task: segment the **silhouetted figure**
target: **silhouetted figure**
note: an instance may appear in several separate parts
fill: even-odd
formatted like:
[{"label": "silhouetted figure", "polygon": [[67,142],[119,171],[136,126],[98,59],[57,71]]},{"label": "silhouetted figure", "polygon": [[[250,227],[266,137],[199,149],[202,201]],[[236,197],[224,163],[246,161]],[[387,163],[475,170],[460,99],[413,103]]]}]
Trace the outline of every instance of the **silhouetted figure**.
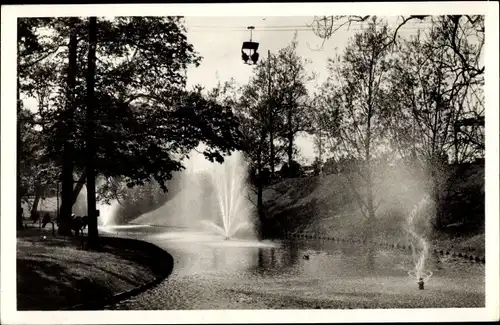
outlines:
[{"label": "silhouetted figure", "polygon": [[85,229],[87,225],[88,217],[84,219],[85,218],[78,216],[74,216],[76,215],[72,214],[72,218],[71,225],[72,230],[74,231],[76,236],[82,235],[83,237],[83,229]]},{"label": "silhouetted figure", "polygon": [[45,227],[49,222],[52,226],[52,233],[54,237],[55,235],[55,227],[54,223],[51,218],[49,213],[46,213],[42,220],[42,228],[46,228]]},{"label": "silhouetted figure", "polygon": [[88,224],[88,215],[87,217],[86,215],[82,217],[83,224],[83,228],[81,229],[86,229],[86,228]]}]

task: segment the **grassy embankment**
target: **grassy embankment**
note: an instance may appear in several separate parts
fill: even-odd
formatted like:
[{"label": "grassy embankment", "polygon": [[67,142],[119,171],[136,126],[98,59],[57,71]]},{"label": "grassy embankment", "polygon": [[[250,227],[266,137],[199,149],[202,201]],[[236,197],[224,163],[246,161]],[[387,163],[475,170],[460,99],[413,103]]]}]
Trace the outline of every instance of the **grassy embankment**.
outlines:
[{"label": "grassy embankment", "polygon": [[73,306],[101,300],[134,289],[152,281],[161,276],[161,272],[157,267],[156,255],[146,250],[140,250],[136,248],[104,243],[100,251],[90,251],[82,249],[80,239],[72,237],[52,236],[51,231],[47,229],[28,228],[18,232],[17,237],[17,310],[58,310],[70,308]]},{"label": "grassy embankment", "polygon": [[[271,232],[277,234],[285,232],[302,233],[339,238],[361,239],[364,231],[364,220],[350,187],[351,183],[362,194],[362,182],[356,181],[349,183],[344,175],[337,174],[287,179],[268,187],[264,192],[264,202],[267,214],[267,222]],[[455,209],[456,213],[465,215],[453,215],[455,220],[462,220],[464,223],[458,231],[452,226],[442,231],[437,231],[430,226],[431,215],[424,216],[434,247],[440,249],[451,249],[455,251],[471,251],[484,256],[485,243],[484,225],[468,232],[472,228],[466,224],[484,217],[484,183],[484,166],[473,165],[456,177],[450,178],[448,190],[449,199],[448,207],[460,206],[464,204],[469,208],[474,204],[473,209],[463,210]],[[377,199],[383,199],[377,211],[377,221],[372,230],[376,241],[404,242],[408,236],[405,229],[408,216],[422,194],[417,191],[418,183],[405,177],[399,172],[395,171],[386,175],[375,192]]]}]

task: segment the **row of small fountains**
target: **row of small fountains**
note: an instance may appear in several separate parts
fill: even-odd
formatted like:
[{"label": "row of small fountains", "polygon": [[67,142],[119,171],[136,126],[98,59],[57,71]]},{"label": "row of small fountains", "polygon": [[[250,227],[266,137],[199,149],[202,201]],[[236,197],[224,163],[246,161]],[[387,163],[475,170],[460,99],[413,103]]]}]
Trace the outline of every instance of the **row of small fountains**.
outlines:
[{"label": "row of small fountains", "polygon": [[[295,238],[323,240],[327,240],[343,242],[354,243],[363,243],[364,241],[360,239],[354,239],[336,238],[328,236],[318,235],[314,235],[299,233],[285,233],[285,238]],[[443,250],[433,249],[433,252],[436,254],[449,256],[454,257],[462,258],[479,263],[485,264],[485,257],[474,256],[464,253],[458,253],[447,250]],[[399,243],[380,242],[378,241],[375,243],[380,246],[391,247],[398,249],[406,249],[411,250],[411,245],[407,245]]]}]

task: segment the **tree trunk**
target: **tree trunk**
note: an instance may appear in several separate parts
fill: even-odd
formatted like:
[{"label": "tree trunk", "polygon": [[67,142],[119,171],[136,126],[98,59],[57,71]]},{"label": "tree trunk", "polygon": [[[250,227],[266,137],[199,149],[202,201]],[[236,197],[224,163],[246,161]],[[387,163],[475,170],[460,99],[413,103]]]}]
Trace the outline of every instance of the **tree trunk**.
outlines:
[{"label": "tree trunk", "polygon": [[259,226],[257,229],[258,233],[258,238],[262,237],[263,228],[265,225],[264,215],[263,194],[263,180],[262,173],[263,175],[262,142],[265,142],[266,134],[265,129],[263,128],[260,135],[260,142],[257,154],[257,172],[258,176],[256,180],[257,182],[257,207]]},{"label": "tree trunk", "polygon": [[[260,226],[264,225],[264,216],[263,195],[263,187],[262,176],[262,168],[259,168],[259,176],[257,186],[257,200],[258,216]],[[261,235],[261,230],[259,230],[258,238],[259,237],[260,239]],[[258,227],[261,228],[263,227]]]},{"label": "tree trunk", "polygon": [[71,235],[71,223],[73,184],[73,145],[71,132],[73,127],[74,109],[74,90],[76,82],[77,58],[77,47],[78,43],[75,18],[70,18],[70,33],[68,61],[67,88],[67,103],[66,114],[64,115],[65,121],[65,130],[64,135],[65,139],[63,155],[62,178],[61,213],[59,217],[59,227],[58,231],[60,235]]},{"label": "tree trunk", "polygon": [[[17,154],[16,167],[17,171],[16,180],[17,184],[16,199],[16,220],[17,230],[20,230],[24,228],[23,221],[22,197],[21,192],[21,187],[20,164],[20,156],[21,134],[19,125],[18,123],[16,139],[17,143]],[[19,76],[17,76],[17,97],[16,104],[18,114],[20,111],[21,106],[20,97],[20,85]]]},{"label": "tree trunk", "polygon": [[75,204],[79,194],[83,187],[86,181],[86,171],[84,170],[80,176],[80,177],[76,183],[76,184],[73,190],[73,196],[72,205],[74,205]]},{"label": "tree trunk", "polygon": [[274,168],[275,170],[274,161],[274,154],[275,156],[274,149],[274,116],[272,107],[271,96],[271,59],[270,52],[268,49],[268,99],[269,121],[269,125],[270,147],[270,167],[271,179],[275,178],[274,177]]},{"label": "tree trunk", "polygon": [[288,131],[287,134],[288,146],[287,151],[288,161],[289,165],[291,165],[293,158],[293,148],[294,136],[292,128],[293,126],[292,120],[292,116],[293,104],[291,99],[289,99],[290,101],[288,106],[287,119],[287,127]]},{"label": "tree trunk", "polygon": [[274,168],[275,170],[274,161],[274,154],[275,156],[274,149],[274,135],[272,130],[269,131],[270,135],[270,173],[271,179],[273,178],[274,174]]},{"label": "tree trunk", "polygon": [[96,62],[96,48],[97,44],[96,17],[89,17],[89,37],[88,68],[86,81],[87,83],[87,117],[86,121],[87,125],[87,162],[86,166],[87,176],[87,200],[88,226],[88,242],[89,248],[94,249],[99,248],[99,242],[96,203],[96,188],[95,179],[96,175],[95,164],[95,159],[96,153],[94,137],[95,129],[94,95]]},{"label": "tree trunk", "polygon": [[432,195],[435,206],[435,226],[438,230],[442,230],[444,227],[444,217],[441,194],[440,191],[441,190],[435,175],[433,175],[432,178]]},{"label": "tree trunk", "polygon": [[369,245],[365,248],[367,248],[366,253],[366,263],[368,270],[372,271],[375,270],[375,250],[374,245]]},{"label": "tree trunk", "polygon": [[[78,196],[82,189],[85,184],[86,178],[86,171],[84,170],[75,185],[72,193],[71,208],[72,210],[72,208],[76,202]],[[65,208],[64,205],[64,201],[59,208],[60,212],[61,211]]]},{"label": "tree trunk", "polygon": [[371,145],[372,137],[371,120],[374,114],[373,99],[373,79],[374,81],[373,73],[375,56],[373,48],[372,53],[372,60],[370,64],[368,87],[368,97],[367,128],[366,135],[364,165],[359,167],[365,170],[367,191],[367,206],[368,220],[365,239],[368,245],[372,245],[373,234],[376,220],[375,215],[373,191],[373,183],[371,165],[372,158]]},{"label": "tree trunk", "polygon": [[33,217],[36,213],[38,209],[38,205],[41,197],[43,193],[43,188],[38,184],[36,184],[35,187],[35,196],[33,204],[30,212],[30,216]]}]

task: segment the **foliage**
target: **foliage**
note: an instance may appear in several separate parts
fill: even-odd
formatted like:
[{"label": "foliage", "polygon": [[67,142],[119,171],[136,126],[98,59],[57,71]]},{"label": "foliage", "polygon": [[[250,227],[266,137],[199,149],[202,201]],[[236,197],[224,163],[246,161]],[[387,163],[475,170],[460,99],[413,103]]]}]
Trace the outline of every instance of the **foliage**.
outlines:
[{"label": "foliage", "polygon": [[297,49],[298,43],[296,39],[297,33],[294,38],[288,46],[280,50],[277,55],[274,63],[276,67],[273,71],[276,75],[278,83],[274,85],[272,104],[277,106],[282,117],[281,120],[283,124],[279,133],[286,147],[286,152],[289,164],[294,158],[294,140],[297,135],[302,132],[306,132],[310,133],[312,131],[311,106],[306,85],[315,78],[314,73],[307,73],[306,66],[310,61],[302,59],[297,53]]},{"label": "foliage", "polygon": [[374,192],[376,183],[376,176],[373,172],[373,161],[385,154],[387,150],[385,134],[386,130],[382,122],[382,117],[386,108],[384,104],[386,94],[385,85],[388,81],[388,73],[390,61],[389,51],[384,42],[389,32],[386,24],[382,24],[373,18],[366,30],[357,34],[351,39],[342,56],[330,61],[329,69],[330,73],[329,79],[323,88],[322,98],[318,99],[317,103],[321,106],[318,120],[320,129],[327,134],[331,140],[331,148],[339,158],[343,156],[357,163],[351,165],[364,181],[366,191],[360,192],[354,186],[349,173],[346,173],[351,190],[355,193],[360,209],[365,217],[369,220],[375,219],[375,212],[379,203],[375,202]]},{"label": "foliage", "polygon": [[300,177],[302,171],[301,166],[297,161],[292,160],[290,163],[284,163],[280,171],[280,173],[282,178],[293,178]]},{"label": "foliage", "polygon": [[[186,78],[185,70],[190,65],[198,65],[201,59],[187,40],[181,17],[100,17],[97,24],[98,35],[95,97],[97,154],[95,162],[99,175],[123,181],[129,186],[142,185],[154,180],[166,191],[166,181],[172,177],[172,172],[182,170],[182,158],[200,143],[204,143],[206,148],[204,154],[208,160],[222,162],[223,156],[239,146],[238,121],[229,106],[220,104],[204,95],[198,90],[185,90]],[[25,74],[20,75],[23,95],[37,100],[38,108],[34,117],[47,139],[46,158],[57,165],[62,164],[62,151],[65,140],[64,127],[70,121],[73,125],[70,140],[74,143],[73,161],[76,169],[83,170],[86,161],[84,136],[86,112],[86,86],[85,79],[88,47],[87,32],[88,18],[77,18],[77,33],[78,39],[76,87],[72,91],[75,97],[74,120],[67,120],[66,97],[66,66],[69,31],[66,18],[35,21],[26,18],[19,23],[25,29],[28,40],[38,40],[43,46],[34,47],[43,53],[42,59],[28,60],[32,54],[22,55],[22,61],[33,62]]]},{"label": "foliage", "polygon": [[[293,160],[297,150],[294,141],[299,133],[312,131],[312,124],[311,113],[312,107],[306,86],[308,82],[313,81],[314,75],[307,72],[306,66],[309,62],[300,57],[297,53],[298,43],[295,36],[291,43],[274,54],[270,54],[267,59],[260,61],[254,69],[254,73],[248,83],[241,88],[241,96],[239,102],[241,119],[247,119],[247,124],[252,125],[245,133],[250,132],[247,140],[250,148],[257,149],[258,155],[254,152],[251,160],[255,161],[259,157],[263,166],[268,166],[273,170],[275,165],[280,164],[286,154],[289,161]],[[256,134],[253,130],[259,130]]]},{"label": "foliage", "polygon": [[[379,171],[386,169],[389,163],[404,162],[412,173],[416,172],[427,179],[428,191],[432,195],[437,207],[436,215],[437,227],[450,218],[449,213],[440,208],[445,205],[447,182],[459,174],[446,177],[450,161],[459,164],[484,156],[484,65],[482,59],[482,49],[484,42],[484,16],[411,16],[403,18],[393,31],[383,30],[379,37],[372,37],[372,44],[377,44],[378,53],[387,53],[374,60],[375,48],[366,43],[357,49],[363,56],[358,57],[347,49],[342,61],[330,61],[342,65],[331,70],[335,74],[322,87],[315,100],[317,111],[315,118],[318,134],[326,133],[329,147],[337,161],[343,157],[354,160],[355,164],[348,164],[358,172],[365,170],[366,192],[370,192],[367,162],[371,161],[372,169]],[[325,40],[330,37],[339,29],[352,23],[369,22],[369,28],[356,35],[354,44],[362,45],[377,18],[370,16],[333,16],[329,17],[316,17],[316,33]],[[403,39],[398,33],[400,28],[412,20],[418,20],[430,23],[429,28],[420,28],[415,36],[410,39]]]},{"label": "foliage", "polygon": [[[468,138],[458,127],[459,123],[463,120],[471,117],[477,119],[484,115],[484,107],[482,89],[483,78],[478,75],[471,76],[467,74],[460,68],[461,60],[447,45],[448,41],[443,30],[442,22],[438,21],[431,29],[427,37],[419,33],[412,40],[400,42],[398,59],[394,63],[392,75],[394,80],[402,80],[398,83],[394,82],[391,86],[391,104],[394,108],[391,112],[389,119],[394,139],[392,146],[398,149],[403,157],[409,157],[413,152],[416,159],[420,159],[423,164],[435,160],[435,155],[449,154],[456,163],[460,163],[481,155],[484,148],[484,136],[481,131],[480,125],[472,125]],[[463,47],[468,47],[467,52],[472,53],[476,52],[476,45],[465,43]]]},{"label": "foliage", "polygon": [[18,147],[19,181],[18,190],[22,200],[28,203],[28,198],[40,195],[44,196],[42,189],[52,184],[51,179],[57,178],[60,169],[52,162],[48,158],[45,150],[46,140],[42,131],[37,131],[33,126],[35,123],[33,114],[29,110],[23,109],[18,110],[18,125],[20,136],[20,142]]},{"label": "foliage", "polygon": [[316,176],[320,174],[322,170],[322,162],[319,157],[316,157],[314,161],[313,160],[312,168],[313,166],[314,175],[316,175]]}]

